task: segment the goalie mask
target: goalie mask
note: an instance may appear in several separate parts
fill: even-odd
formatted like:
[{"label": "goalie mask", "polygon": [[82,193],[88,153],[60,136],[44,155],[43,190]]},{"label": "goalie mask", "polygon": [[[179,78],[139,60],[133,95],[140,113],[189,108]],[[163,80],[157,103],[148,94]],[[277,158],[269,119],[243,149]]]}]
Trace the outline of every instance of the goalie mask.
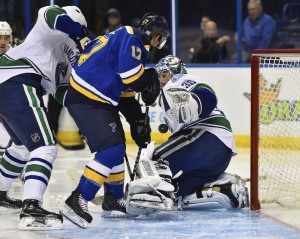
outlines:
[{"label": "goalie mask", "polygon": [[87,22],[84,16],[79,8],[75,6],[66,6],[61,8],[64,9],[70,18],[75,22],[77,22],[86,27],[87,27]]},{"label": "goalie mask", "polygon": [[163,86],[174,76],[172,75],[181,74],[187,74],[187,70],[185,66],[185,65],[180,58],[170,55],[169,55],[165,57],[161,59],[160,59],[155,68],[158,74],[161,85],[162,86]]},{"label": "goalie mask", "polygon": [[142,31],[148,36],[150,40],[154,37],[158,35],[159,35],[159,41],[158,45],[155,48],[161,49],[164,46],[169,35],[169,28],[166,19],[162,16],[158,15],[154,13],[146,13],[142,18],[139,24],[138,28]]}]

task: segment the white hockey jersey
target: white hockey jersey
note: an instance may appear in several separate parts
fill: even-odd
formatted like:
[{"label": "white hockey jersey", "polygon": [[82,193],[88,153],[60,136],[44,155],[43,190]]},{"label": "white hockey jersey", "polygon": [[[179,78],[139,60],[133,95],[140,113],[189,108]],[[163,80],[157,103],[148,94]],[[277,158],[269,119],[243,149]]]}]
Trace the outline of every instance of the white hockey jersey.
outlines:
[{"label": "white hockey jersey", "polygon": [[[188,101],[188,98],[192,99],[192,92],[197,89],[202,88],[208,89],[214,93],[214,91],[205,83],[195,76],[187,74],[177,74],[162,88],[163,94],[160,102],[163,112],[165,120],[169,127],[172,134],[173,134],[181,130],[190,129],[202,129],[211,133],[218,137],[227,147],[231,149],[235,156],[236,153],[236,147],[233,134],[230,123],[226,118],[223,112],[219,109],[215,108],[208,117],[200,118],[199,115],[199,108],[200,108],[207,103],[199,100],[196,101]],[[183,101],[189,103],[190,117],[186,116],[189,120],[181,124],[179,118],[183,118],[181,110]],[[179,110],[171,110],[177,107]],[[188,114],[186,111],[184,114]]]},{"label": "white hockey jersey", "polygon": [[39,10],[36,24],[30,32],[23,43],[14,48],[10,48],[8,52],[1,57],[0,66],[0,84],[14,76],[25,73],[32,73],[42,75],[42,86],[47,94],[54,94],[58,85],[64,83],[68,83],[73,63],[76,61],[77,55],[76,43],[64,32],[49,28],[49,21],[53,21],[53,18],[47,20],[46,13],[49,9],[58,8],[57,6],[53,7],[44,7]]}]

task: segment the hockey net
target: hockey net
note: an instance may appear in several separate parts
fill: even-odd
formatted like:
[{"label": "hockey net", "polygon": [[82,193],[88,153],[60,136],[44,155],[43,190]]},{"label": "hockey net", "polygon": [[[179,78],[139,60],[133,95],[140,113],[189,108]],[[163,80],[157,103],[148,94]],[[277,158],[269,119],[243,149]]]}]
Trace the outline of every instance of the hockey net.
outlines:
[{"label": "hockey net", "polygon": [[255,50],[252,55],[251,66],[251,170],[251,210],[259,210],[262,204],[276,203],[285,207],[299,207],[300,201],[300,50]]}]

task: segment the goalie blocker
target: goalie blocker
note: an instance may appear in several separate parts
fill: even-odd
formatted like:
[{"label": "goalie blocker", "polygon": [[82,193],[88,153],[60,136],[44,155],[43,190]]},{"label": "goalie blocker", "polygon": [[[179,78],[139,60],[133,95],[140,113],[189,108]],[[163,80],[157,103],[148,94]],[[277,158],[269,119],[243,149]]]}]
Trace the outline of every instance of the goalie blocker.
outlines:
[{"label": "goalie blocker", "polygon": [[151,142],[146,149],[142,150],[141,156],[135,180],[128,184],[127,198],[126,200],[127,204],[126,209],[128,213],[140,215],[150,215],[160,211],[188,209],[206,209],[229,208],[241,208],[249,206],[248,194],[248,190],[245,186],[245,180],[241,179],[241,177],[237,175],[226,173],[223,174],[214,181],[199,188],[190,194],[183,197],[175,198],[175,189],[172,183],[172,174],[166,162],[162,161],[151,161],[154,149],[154,142]]}]

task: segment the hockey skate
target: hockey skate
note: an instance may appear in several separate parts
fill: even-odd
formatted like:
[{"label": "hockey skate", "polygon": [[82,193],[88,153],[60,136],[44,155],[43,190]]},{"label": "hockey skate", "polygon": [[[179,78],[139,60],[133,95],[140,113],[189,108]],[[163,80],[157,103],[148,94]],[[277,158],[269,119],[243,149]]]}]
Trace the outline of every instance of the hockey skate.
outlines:
[{"label": "hockey skate", "polygon": [[27,199],[23,201],[23,205],[22,210],[20,214],[20,222],[18,226],[18,229],[23,230],[49,230],[60,229],[62,228],[63,218],[61,215],[51,212],[48,211],[42,208],[41,203],[40,201],[33,199]]},{"label": "hockey skate", "polygon": [[123,218],[134,217],[137,215],[134,215],[127,213],[126,208],[126,202],[123,198],[119,199],[115,199],[112,195],[106,194],[104,196],[104,200],[102,206],[103,211],[101,215],[104,218],[114,218],[112,217],[119,218]]},{"label": "hockey skate", "polygon": [[7,191],[0,191],[0,214],[8,213],[12,213],[12,214],[20,212],[22,207],[22,202],[21,200],[12,198],[9,196]]},{"label": "hockey skate", "polygon": [[93,217],[89,214],[87,202],[82,196],[79,192],[77,188],[67,199],[65,202],[64,208],[60,210],[59,209],[60,214],[66,218],[68,220],[77,226],[81,228],[86,228],[88,224],[92,222]]}]

